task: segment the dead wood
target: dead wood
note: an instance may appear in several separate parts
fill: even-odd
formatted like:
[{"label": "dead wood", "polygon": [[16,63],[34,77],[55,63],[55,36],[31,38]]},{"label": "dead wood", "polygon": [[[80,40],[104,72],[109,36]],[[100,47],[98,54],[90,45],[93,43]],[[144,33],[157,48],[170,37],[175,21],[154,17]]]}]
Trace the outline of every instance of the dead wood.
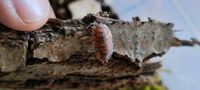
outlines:
[{"label": "dead wood", "polygon": [[[63,80],[69,83],[75,81],[73,80],[76,76],[80,86],[84,80],[80,79],[82,76],[86,80],[99,80],[103,82],[111,80],[120,80],[129,82],[129,79],[133,80],[140,75],[148,73],[155,73],[155,70],[160,67],[160,63],[152,64],[144,64],[140,66],[143,61],[147,61],[151,58],[157,56],[162,56],[170,47],[174,46],[178,46],[187,45],[184,43],[190,43],[193,45],[200,42],[195,40],[189,41],[180,40],[174,37],[172,27],[174,26],[170,23],[166,23],[149,20],[150,21],[140,21],[134,17],[133,21],[127,22],[129,21],[116,20],[103,17],[98,17],[90,14],[82,19],[68,20],[50,19],[47,24],[40,29],[36,31],[30,32],[21,32],[12,30],[2,25],[0,27],[0,66],[1,70],[0,81],[4,83],[0,83],[1,86],[5,85],[5,82],[12,83],[13,87],[26,87],[22,85],[24,85],[31,80],[42,81],[46,82],[44,86],[47,86],[52,82],[48,80]],[[107,64],[102,64],[96,60],[94,53],[95,52],[94,47],[92,44],[91,33],[90,25],[94,22],[95,21],[106,24],[110,29],[112,33],[113,37],[114,48],[114,52],[111,58]],[[36,87],[40,85],[34,85],[29,87]],[[130,78],[128,79],[120,79],[126,77]],[[101,86],[100,82],[97,86],[99,85]]]}]

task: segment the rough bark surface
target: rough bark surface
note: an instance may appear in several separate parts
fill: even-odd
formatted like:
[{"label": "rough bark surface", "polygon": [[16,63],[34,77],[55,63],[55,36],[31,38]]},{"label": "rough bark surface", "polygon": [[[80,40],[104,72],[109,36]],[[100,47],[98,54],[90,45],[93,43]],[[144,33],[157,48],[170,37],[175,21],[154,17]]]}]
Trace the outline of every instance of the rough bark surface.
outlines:
[{"label": "rough bark surface", "polygon": [[[136,17],[130,22],[120,20],[116,20],[103,17],[95,16],[91,14],[82,19],[68,20],[50,19],[46,25],[40,29],[36,31],[30,32],[21,32],[15,31],[1,25],[0,28],[0,66],[1,70],[0,81],[0,86],[6,87],[23,88],[47,88],[51,87],[58,88],[58,83],[63,88],[75,88],[78,84],[78,88],[94,88],[98,87],[103,88],[111,88],[113,89],[123,85],[133,85],[139,79],[141,79],[139,75],[144,75],[147,73],[155,73],[155,70],[160,67],[160,63],[143,63],[141,62],[146,61],[153,57],[163,55],[170,47],[174,46],[189,45],[189,46],[200,43],[193,39],[193,42],[187,41],[183,41],[178,39],[174,37],[172,29],[173,25],[169,23],[163,23],[150,20],[148,21],[139,21]],[[101,64],[95,57],[95,52],[93,44],[92,46],[91,31],[90,26],[94,20],[108,25],[112,33],[113,37],[114,48],[114,52],[111,58],[107,64]]]},{"label": "rough bark surface", "polygon": [[[117,20],[108,19],[100,17],[101,18],[96,18],[95,16],[89,15],[82,20],[57,20],[53,19],[49,21],[49,23],[40,30],[32,32],[27,32],[27,33],[12,31],[5,30],[1,30],[1,45],[2,43],[1,50],[2,48],[1,55],[1,62],[2,60],[1,69],[3,71],[10,71],[15,70],[19,67],[22,67],[26,65],[27,59],[32,58],[40,59],[40,60],[44,59],[48,59],[48,61],[57,62],[68,60],[71,56],[77,54],[92,58],[95,52],[94,47],[92,44],[91,31],[89,28],[92,22],[94,18],[103,23],[106,23],[109,27],[112,33],[113,37],[114,48],[114,52],[122,56],[127,56],[133,63],[136,60],[142,61],[143,60],[152,54],[160,55],[168,50],[171,45],[171,41],[173,38],[172,25],[158,22],[139,22],[141,21],[128,22]],[[5,62],[5,60],[12,62],[12,63]],[[13,62],[21,63],[22,64],[17,64]],[[8,56],[12,54],[14,56]],[[11,50],[14,50],[10,53],[10,52]],[[5,52],[7,54],[5,57]],[[9,67],[14,66],[11,68]]]}]

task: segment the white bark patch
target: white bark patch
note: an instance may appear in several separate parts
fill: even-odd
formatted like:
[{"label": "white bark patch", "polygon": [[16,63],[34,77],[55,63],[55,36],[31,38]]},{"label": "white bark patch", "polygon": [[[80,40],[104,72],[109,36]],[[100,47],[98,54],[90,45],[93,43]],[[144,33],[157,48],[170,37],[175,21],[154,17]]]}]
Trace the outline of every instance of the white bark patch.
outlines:
[{"label": "white bark patch", "polygon": [[69,6],[69,8],[72,14],[73,18],[73,19],[82,18],[88,14],[89,13],[97,13],[101,11],[101,6],[97,1],[93,0],[79,0],[75,2],[72,2]]}]

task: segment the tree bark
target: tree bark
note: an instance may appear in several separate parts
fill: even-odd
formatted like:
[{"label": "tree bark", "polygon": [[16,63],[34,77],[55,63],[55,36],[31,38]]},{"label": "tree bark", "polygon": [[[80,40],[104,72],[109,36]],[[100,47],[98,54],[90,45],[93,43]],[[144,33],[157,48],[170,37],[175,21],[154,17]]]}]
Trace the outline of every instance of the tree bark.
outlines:
[{"label": "tree bark", "polygon": [[[37,31],[29,32],[21,32],[12,30],[2,25],[0,27],[0,66],[1,70],[0,79],[0,86],[14,88],[48,88],[52,87],[57,88],[74,88],[78,89],[95,88],[101,88],[114,89],[126,85],[138,86],[135,84],[142,85],[148,85],[147,78],[141,76],[149,77],[153,77],[153,75],[160,66],[160,63],[148,63],[147,61],[151,58],[157,56],[162,56],[170,47],[175,46],[189,45],[189,46],[200,43],[194,39],[191,41],[182,41],[175,37],[174,37],[172,28],[174,24],[158,22],[150,19],[147,21],[140,21],[136,18],[129,22],[120,20],[116,20],[104,17],[97,16],[89,14],[82,19],[68,20],[50,19],[47,24]],[[95,21],[106,24],[112,32],[114,47],[114,51],[112,56],[108,63],[103,64],[96,59],[94,46],[92,45],[91,30],[90,25]],[[160,81],[156,81],[157,85]]]}]

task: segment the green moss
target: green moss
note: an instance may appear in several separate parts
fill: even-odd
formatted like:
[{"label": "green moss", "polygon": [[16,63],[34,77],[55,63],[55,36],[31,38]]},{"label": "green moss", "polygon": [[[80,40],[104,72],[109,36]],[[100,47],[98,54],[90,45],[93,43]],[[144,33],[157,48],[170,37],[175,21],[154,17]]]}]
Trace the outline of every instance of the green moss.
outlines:
[{"label": "green moss", "polygon": [[139,89],[140,88],[127,87],[121,87],[117,90],[166,90],[166,88],[162,86],[158,85],[152,86],[149,85],[142,87]]},{"label": "green moss", "polygon": [[143,90],[151,90],[151,87],[149,86],[145,86]]},{"label": "green moss", "polygon": [[146,86],[140,90],[166,90],[166,88],[162,86],[158,85],[154,85],[156,86]]},{"label": "green moss", "polygon": [[133,90],[133,88],[129,87],[121,87],[117,90]]}]

